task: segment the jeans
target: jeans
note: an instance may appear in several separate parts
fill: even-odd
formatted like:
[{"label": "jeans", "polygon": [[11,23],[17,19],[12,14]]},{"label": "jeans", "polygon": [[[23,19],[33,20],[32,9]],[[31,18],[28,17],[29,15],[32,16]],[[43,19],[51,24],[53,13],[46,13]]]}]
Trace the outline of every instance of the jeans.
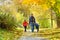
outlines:
[{"label": "jeans", "polygon": [[34,32],[34,23],[31,22],[30,25],[31,27],[31,31]]}]

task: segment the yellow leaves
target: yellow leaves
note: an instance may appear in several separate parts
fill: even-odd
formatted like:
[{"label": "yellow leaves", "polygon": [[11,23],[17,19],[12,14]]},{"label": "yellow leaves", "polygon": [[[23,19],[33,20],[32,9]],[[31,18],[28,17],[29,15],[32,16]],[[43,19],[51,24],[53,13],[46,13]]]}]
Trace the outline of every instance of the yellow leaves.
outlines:
[{"label": "yellow leaves", "polygon": [[57,7],[60,13],[60,4],[58,4]]},{"label": "yellow leaves", "polygon": [[39,0],[38,3],[39,5],[46,4],[44,3],[48,0]]},{"label": "yellow leaves", "polygon": [[54,5],[56,1],[54,0],[50,0],[50,1],[53,7],[53,5]]},{"label": "yellow leaves", "polygon": [[18,22],[20,19],[20,15],[17,11],[15,6],[13,5],[12,5],[8,7],[6,6],[2,7],[3,11],[6,12],[10,12],[10,14],[12,14],[17,20]]},{"label": "yellow leaves", "polygon": [[22,4],[29,4],[27,5],[32,4],[36,3],[37,5],[38,0],[23,0]]},{"label": "yellow leaves", "polygon": [[15,4],[19,4],[23,1],[21,0],[14,0],[13,1]]},{"label": "yellow leaves", "polygon": [[14,15],[18,22],[20,19],[20,15],[17,11],[13,10],[12,12],[11,10],[12,15]]},{"label": "yellow leaves", "polygon": [[28,0],[23,0],[22,4],[29,4],[31,2]]},{"label": "yellow leaves", "polygon": [[[48,2],[48,0],[23,0],[22,4],[30,5],[31,4],[33,5],[33,4],[38,4],[38,5],[41,5],[42,8],[43,8],[43,10],[47,10],[48,9],[48,5],[45,2]],[[53,6],[55,4],[55,0],[51,0]],[[41,4],[42,4],[42,5]]]},{"label": "yellow leaves", "polygon": [[60,13],[60,5],[57,6],[57,7]]},{"label": "yellow leaves", "polygon": [[16,13],[18,14],[14,14],[16,15],[17,21],[20,21],[21,18],[19,13]]},{"label": "yellow leaves", "polygon": [[23,0],[22,4],[34,4],[34,3],[39,5],[44,4],[48,1],[46,0]]},{"label": "yellow leaves", "polygon": [[42,4],[44,5],[41,5],[43,10],[45,11],[49,9],[48,8],[47,4]]},{"label": "yellow leaves", "polygon": [[60,9],[59,7],[59,11],[60,13]]}]

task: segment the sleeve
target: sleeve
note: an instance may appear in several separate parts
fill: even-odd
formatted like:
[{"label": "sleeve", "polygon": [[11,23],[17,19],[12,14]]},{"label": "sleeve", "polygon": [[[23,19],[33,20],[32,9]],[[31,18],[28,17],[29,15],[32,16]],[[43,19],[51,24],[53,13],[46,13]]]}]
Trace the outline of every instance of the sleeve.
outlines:
[{"label": "sleeve", "polygon": [[34,17],[33,16],[34,24],[36,22]]},{"label": "sleeve", "polygon": [[30,17],[29,19],[29,25],[30,23]]},{"label": "sleeve", "polygon": [[28,21],[27,24],[28,26]]}]

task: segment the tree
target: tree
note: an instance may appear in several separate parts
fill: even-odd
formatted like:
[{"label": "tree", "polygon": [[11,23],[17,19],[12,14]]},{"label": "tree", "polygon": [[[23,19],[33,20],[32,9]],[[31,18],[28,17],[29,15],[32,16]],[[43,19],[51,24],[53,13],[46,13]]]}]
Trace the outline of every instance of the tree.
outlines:
[{"label": "tree", "polygon": [[52,6],[52,10],[54,10],[56,14],[56,17],[57,21],[56,19],[58,28],[60,27],[60,14],[59,9],[60,7],[57,6],[60,6],[59,3],[60,5],[60,1],[58,0],[54,0],[56,1],[53,7]]}]

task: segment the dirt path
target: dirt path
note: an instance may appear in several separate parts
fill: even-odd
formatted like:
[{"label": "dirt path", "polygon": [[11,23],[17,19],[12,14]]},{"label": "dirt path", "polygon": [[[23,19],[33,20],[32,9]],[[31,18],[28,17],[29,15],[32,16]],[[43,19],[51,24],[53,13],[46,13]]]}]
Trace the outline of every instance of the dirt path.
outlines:
[{"label": "dirt path", "polygon": [[[48,40],[48,39],[40,37],[33,37],[30,35],[35,34],[30,31],[32,30],[28,30],[28,31],[23,33],[23,36],[18,39],[19,40]],[[35,31],[36,33],[36,30]]]}]

